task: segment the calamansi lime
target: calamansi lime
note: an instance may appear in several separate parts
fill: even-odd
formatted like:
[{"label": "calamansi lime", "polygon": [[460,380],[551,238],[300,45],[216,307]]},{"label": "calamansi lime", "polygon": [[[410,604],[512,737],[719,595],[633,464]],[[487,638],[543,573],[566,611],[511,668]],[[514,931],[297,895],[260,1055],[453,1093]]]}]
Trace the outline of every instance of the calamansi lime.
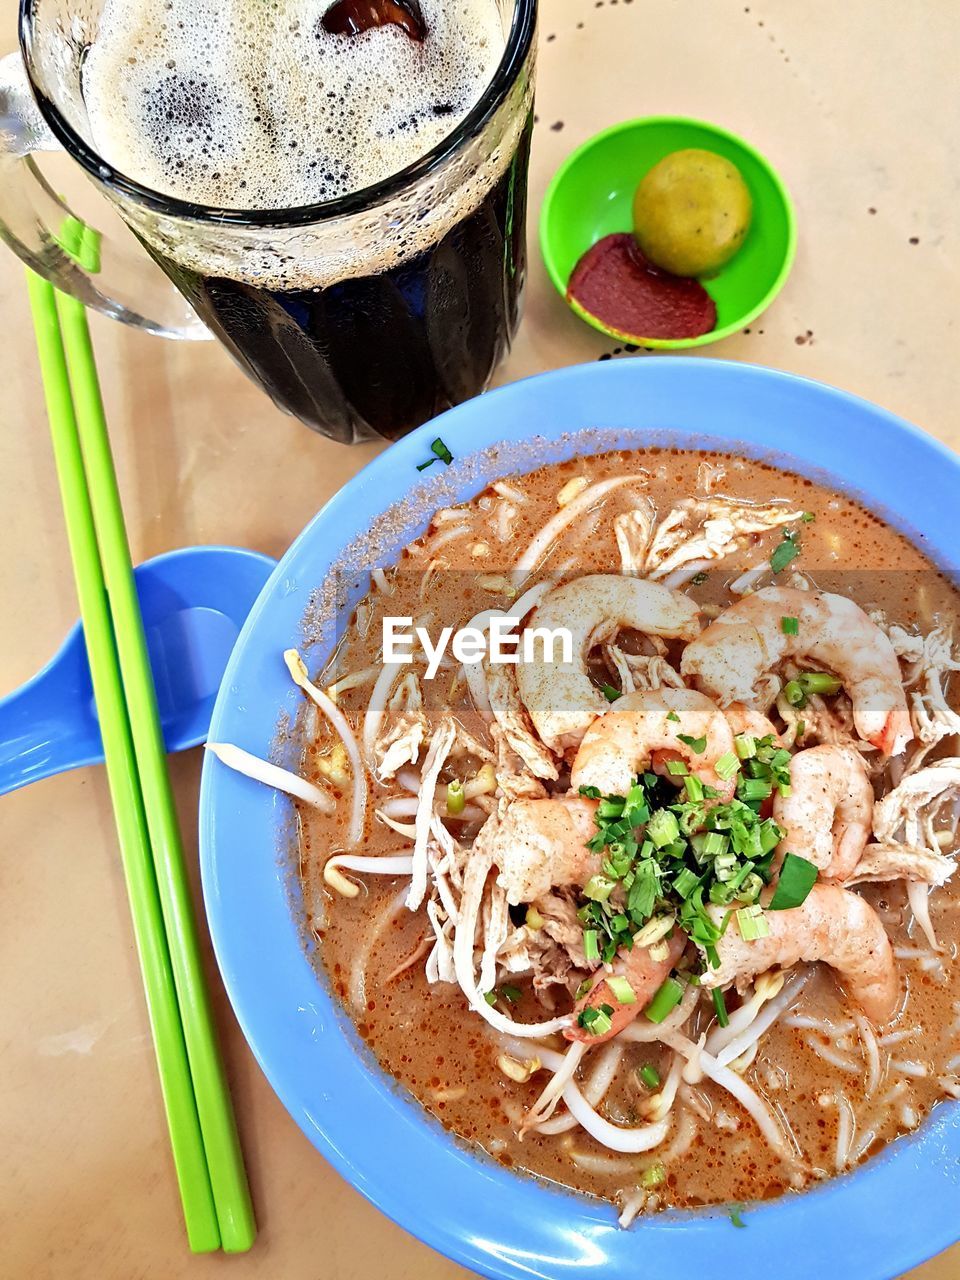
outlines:
[{"label": "calamansi lime", "polygon": [[674,152],[655,165],[640,182],[634,197],[634,232],[640,247],[651,263],[679,276],[701,276],[713,274],[739,250],[749,229],[752,209],[749,191],[737,167],[720,155],[701,149],[687,149]]}]

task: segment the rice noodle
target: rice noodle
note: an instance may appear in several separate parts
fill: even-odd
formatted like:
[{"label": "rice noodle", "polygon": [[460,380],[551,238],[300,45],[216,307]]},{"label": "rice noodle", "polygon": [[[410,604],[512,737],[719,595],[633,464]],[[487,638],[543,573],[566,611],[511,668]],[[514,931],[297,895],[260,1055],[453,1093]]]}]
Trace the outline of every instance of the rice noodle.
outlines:
[{"label": "rice noodle", "polygon": [[678,1052],[674,1052],[670,1067],[665,1080],[659,1090],[641,1103],[640,1110],[646,1119],[652,1121],[660,1120],[669,1114],[674,1104],[683,1073],[684,1059]]},{"label": "rice noodle", "polygon": [[234,770],[252,779],[297,798],[324,813],[331,814],[336,810],[336,800],[318,785],[272,763],[262,759],[231,743],[207,742],[204,747],[224,764]]},{"label": "rice noodle", "polygon": [[917,1079],[924,1078],[929,1074],[927,1066],[917,1061],[896,1059],[892,1057],[889,1060],[889,1071],[898,1073]]},{"label": "rice noodle", "polygon": [[409,910],[414,911],[420,907],[426,893],[428,869],[427,845],[430,833],[434,796],[439,773],[454,741],[455,729],[453,720],[446,716],[432,736],[423,767],[418,807],[415,820],[415,835],[413,855],[413,869],[407,904]]},{"label": "rice noodle", "polygon": [[785,1161],[795,1165],[797,1156],[795,1141],[793,1147],[780,1121],[760,1096],[738,1075],[727,1067],[720,1065],[712,1055],[685,1036],[672,1031],[665,1039],[667,1043],[690,1060],[698,1060],[704,1075],[733,1095],[756,1123],[763,1136]]},{"label": "rice noodle", "polygon": [[366,778],[357,741],[352,729],[343,714],[333,701],[309,679],[306,667],[296,648],[284,651],[284,660],[294,682],[314,701],[341,739],[351,765],[353,784],[351,812],[347,835],[348,844],[355,847],[360,841],[363,834],[367,793]]},{"label": "rice noodle", "polygon": [[824,1019],[817,1019],[805,1014],[789,1014],[783,1020],[783,1024],[793,1028],[815,1030],[831,1036],[844,1034],[854,1030],[854,1024],[852,1020],[843,1020],[836,1022]]},{"label": "rice noodle", "polygon": [[384,663],[374,684],[364,716],[361,740],[364,757],[372,763],[375,743],[380,734],[382,722],[393,686],[400,674],[400,664]]},{"label": "rice noodle", "polygon": [[938,944],[930,915],[929,904],[930,885],[921,881],[907,881],[907,894],[909,905],[918,924],[934,950],[938,950]]},{"label": "rice noodle", "polygon": [[838,1170],[842,1169],[848,1162],[855,1128],[855,1118],[852,1106],[846,1097],[842,1093],[836,1096],[836,1102],[838,1109],[838,1123],[835,1156],[835,1165]]},{"label": "rice noodle", "polygon": [[675,570],[662,579],[662,585],[671,589],[679,589],[699,573],[714,567],[715,561],[702,559],[693,561]]},{"label": "rice noodle", "polygon": [[577,497],[548,520],[519,557],[515,567],[519,573],[528,574],[541,563],[551,545],[567,527],[618,486],[638,480],[635,475],[627,475],[595,482],[582,491]]},{"label": "rice noodle", "polygon": [[335,703],[342,693],[375,681],[379,671],[378,666],[371,666],[346,675],[326,686],[326,693]]},{"label": "rice noodle", "polygon": [[356,1008],[362,1008],[365,1002],[364,987],[365,973],[374,949],[378,944],[382,935],[403,908],[406,891],[404,886],[391,900],[372,926],[367,930],[362,945],[356,953],[351,969],[348,988],[350,1002]]},{"label": "rice noodle", "polygon": [[414,839],[416,831],[415,824],[408,822],[402,822],[392,817],[383,810],[378,808],[374,812],[375,818],[382,823],[398,834],[405,836],[410,839]]},{"label": "rice noodle", "polygon": [[891,1047],[913,1037],[920,1034],[921,1028],[918,1026],[913,1028],[903,1029],[886,1034],[878,1039],[878,1046],[886,1048]]},{"label": "rice noodle", "polygon": [[743,572],[729,585],[728,589],[732,595],[745,595],[770,569],[769,560],[767,560]]},{"label": "rice noodle", "polygon": [[588,1047],[587,1043],[582,1041],[573,1041],[564,1054],[561,1063],[527,1113],[520,1130],[520,1137],[528,1129],[537,1127],[541,1123],[549,1119],[553,1113],[562,1095],[567,1084],[571,1082]]},{"label": "rice noodle", "polygon": [[[812,974],[812,969],[799,974],[795,974],[767,1004],[765,1008],[758,1006],[753,1018],[740,1034],[729,1040],[717,1050],[712,1048],[709,1036],[707,1042],[707,1050],[713,1052],[721,1066],[729,1066],[751,1048],[755,1050],[760,1038],[780,1017],[799,996]],[[748,1064],[743,1063],[740,1070]]]},{"label": "rice noodle", "polygon": [[851,1060],[833,1052],[833,1050],[817,1042],[811,1034],[804,1038],[808,1046],[820,1057],[838,1069],[847,1072],[856,1072],[857,1064]]},{"label": "rice noodle", "polygon": [[474,966],[474,945],[476,929],[485,883],[493,864],[492,856],[475,846],[464,876],[464,886],[460,904],[460,920],[455,932],[453,954],[456,981],[466,997],[470,1008],[498,1031],[524,1038],[543,1038],[570,1025],[572,1017],[568,1014],[535,1024],[521,1024],[513,1021],[488,1004],[477,985]]},{"label": "rice noodle", "polygon": [[403,854],[367,856],[341,855],[335,854],[324,863],[323,874],[324,881],[344,896],[351,897],[357,896],[360,890],[356,884],[339,873],[344,870],[359,873],[398,876],[410,875],[413,867],[412,856]]},{"label": "rice noodle", "polygon": [[394,594],[394,587],[387,579],[384,570],[379,567],[374,567],[371,571],[371,577],[373,582],[382,594],[389,596]]},{"label": "rice noodle", "polygon": [[[598,1057],[595,1068],[581,1086],[584,1096],[593,1108],[598,1106],[613,1082],[623,1057],[624,1047],[617,1038],[608,1042]],[[537,1133],[548,1135],[560,1134],[576,1127],[578,1122],[569,1111],[535,1125]]]},{"label": "rice noodle", "polygon": [[864,1088],[867,1097],[873,1096],[880,1083],[881,1067],[879,1046],[876,1034],[872,1026],[863,1014],[857,1012],[854,1016],[860,1038],[867,1070]]}]

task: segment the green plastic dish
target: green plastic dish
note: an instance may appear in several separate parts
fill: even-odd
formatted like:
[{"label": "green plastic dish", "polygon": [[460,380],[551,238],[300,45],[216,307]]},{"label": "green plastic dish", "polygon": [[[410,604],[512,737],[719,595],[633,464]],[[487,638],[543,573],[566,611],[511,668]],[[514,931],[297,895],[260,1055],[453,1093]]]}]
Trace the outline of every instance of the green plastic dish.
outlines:
[{"label": "green plastic dish", "polygon": [[[594,328],[617,339],[659,349],[693,348],[719,341],[748,325],[766,309],[787,279],[796,251],[796,224],[792,202],[779,175],[762,155],[740,138],[710,123],[680,117],[658,116],[623,122],[592,137],[567,158],[553,177],[543,203],[539,227],[541,251],[550,279],[572,310]],[[753,208],[752,224],[741,250],[713,277],[702,282],[717,305],[717,326],[709,333],[689,339],[658,339],[626,334],[610,328],[566,297],[568,278],[584,252],[605,235],[631,230],[633,194],[638,183],[653,165],[674,150],[699,147],[726,157],[738,167],[751,193]]]}]

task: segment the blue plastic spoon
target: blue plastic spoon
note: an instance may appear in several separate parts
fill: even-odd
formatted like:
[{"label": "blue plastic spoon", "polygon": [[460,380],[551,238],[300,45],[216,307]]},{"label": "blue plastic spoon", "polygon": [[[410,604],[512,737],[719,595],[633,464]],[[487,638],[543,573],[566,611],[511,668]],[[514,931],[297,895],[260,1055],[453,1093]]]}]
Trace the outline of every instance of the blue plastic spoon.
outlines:
[{"label": "blue plastic spoon", "polygon": [[[137,567],[135,575],[167,751],[178,752],[204,742],[224,667],[247,615],[276,563],[269,557],[246,549],[222,546],[198,546],[165,553]],[[81,625],[77,623],[54,658],[32,679],[0,701],[0,795],[60,772],[103,761],[103,751]]]}]

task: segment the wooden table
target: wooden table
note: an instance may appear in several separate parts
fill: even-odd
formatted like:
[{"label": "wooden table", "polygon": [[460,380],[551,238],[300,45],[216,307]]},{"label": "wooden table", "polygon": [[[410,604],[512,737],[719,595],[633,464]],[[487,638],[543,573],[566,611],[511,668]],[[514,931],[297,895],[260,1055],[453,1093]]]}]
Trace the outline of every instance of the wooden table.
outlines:
[{"label": "wooden table", "polygon": [[[711,119],[748,137],[779,166],[797,202],[801,242],[793,275],[776,304],[751,330],[710,349],[710,355],[785,368],[861,393],[959,447],[955,377],[958,310],[956,69],[960,62],[960,26],[951,0],[910,7],[887,0],[752,0],[544,0],[538,108],[531,182],[531,269],[525,322],[501,380],[603,356],[615,346],[577,321],[550,289],[536,251],[534,224],[547,178],[569,150],[599,128],[631,116],[673,112]],[[451,1280],[468,1273],[432,1253],[374,1211],[324,1163],[277,1102],[240,1035],[211,966],[219,1017],[260,1224],[260,1240],[248,1256],[192,1258],[185,1248],[104,774],[92,767],[39,784],[3,800],[0,1075],[0,1275],[19,1278],[248,1277]],[[313,513],[375,450],[333,446],[277,412],[213,343],[191,345],[157,341],[96,317],[94,330],[135,559],[199,542],[237,543],[278,556]],[[2,307],[0,476],[6,552],[0,561],[0,691],[12,689],[48,659],[77,613],[21,273],[11,254],[0,253]],[[170,761],[189,853],[195,863],[198,754]],[[946,1280],[960,1271],[960,1246],[911,1274],[917,1280]],[[14,45],[15,0],[1,0],[4,51]]]}]

